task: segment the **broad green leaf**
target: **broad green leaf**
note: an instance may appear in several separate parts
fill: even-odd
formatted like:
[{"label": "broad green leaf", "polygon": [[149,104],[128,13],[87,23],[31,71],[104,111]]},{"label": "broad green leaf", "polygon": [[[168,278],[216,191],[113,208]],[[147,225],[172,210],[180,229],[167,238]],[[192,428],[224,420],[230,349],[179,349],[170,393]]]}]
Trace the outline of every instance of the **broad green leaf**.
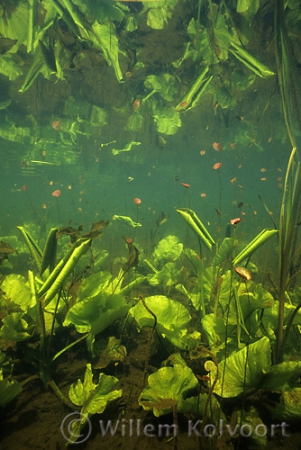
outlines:
[{"label": "broad green leaf", "polygon": [[[224,321],[223,317],[217,317],[212,313],[204,316],[201,320],[202,325],[202,329],[205,334],[208,341],[211,349],[214,349],[215,353],[224,349],[225,345],[226,333],[227,330],[227,336],[232,336],[236,326],[227,324],[227,328]],[[233,348],[233,350],[237,348],[230,338],[228,338],[227,343],[227,351],[229,352],[230,349]]]},{"label": "broad green leaf", "polygon": [[81,301],[87,298],[94,297],[102,291],[106,290],[110,285],[112,279],[112,275],[109,272],[103,271],[101,272],[93,273],[88,277],[84,279],[77,293],[77,302]]},{"label": "broad green leaf", "polygon": [[1,54],[0,57],[0,73],[8,77],[10,81],[13,81],[21,75],[22,75],[23,71],[20,65],[17,61],[15,56],[10,53],[6,53],[8,54]]},{"label": "broad green leaf", "polygon": [[170,261],[169,262],[177,260],[180,256],[183,250],[183,244],[179,242],[179,240],[175,235],[170,235],[161,240],[157,245],[154,251],[152,256],[155,262],[161,264],[165,262]]},{"label": "broad green leaf", "polygon": [[136,131],[139,130],[142,126],[144,119],[143,115],[140,114],[136,111],[135,111],[128,117],[128,121],[126,127],[127,131],[128,130]]},{"label": "broad green leaf", "polygon": [[115,72],[116,77],[119,82],[123,82],[123,77],[121,69],[119,63],[119,54],[120,50],[115,28],[112,22],[101,24],[96,20],[95,20],[92,26],[93,33],[89,33],[89,37],[92,41],[96,47],[97,47],[102,51],[103,55],[109,66],[113,65],[112,66]]},{"label": "broad green leaf", "polygon": [[161,97],[167,101],[173,101],[175,96],[177,92],[177,88],[175,85],[176,81],[175,77],[168,73],[166,73],[159,75],[154,75],[152,74],[147,76],[144,82],[145,87],[154,91],[158,93]]},{"label": "broad green leaf", "polygon": [[179,112],[171,108],[164,107],[156,109],[153,115],[155,122],[157,131],[162,134],[171,135],[175,134],[178,130],[179,127],[181,127],[182,123]]},{"label": "broad green leaf", "polygon": [[274,418],[277,419],[284,420],[297,421],[297,423],[300,423],[301,415],[301,388],[294,388],[294,389],[283,392],[280,398],[280,402],[274,410]]},{"label": "broad green leaf", "polygon": [[244,315],[246,317],[253,311],[257,309],[270,308],[274,306],[275,302],[273,296],[269,292],[264,289],[262,285],[251,282],[248,285],[248,289],[246,290],[244,283],[240,284],[238,293]]},{"label": "broad green leaf", "polygon": [[[191,319],[191,317],[187,309],[180,303],[161,295],[146,297],[144,301],[149,309],[156,315],[157,320],[156,329],[158,333],[165,337],[174,345],[181,349],[193,348],[200,337],[200,332],[195,332],[188,335],[187,326]],[[135,306],[130,309],[129,313],[134,317],[140,328],[143,327],[154,327],[154,318],[146,309],[141,300]]]},{"label": "broad green leaf", "polygon": [[127,354],[127,351],[125,346],[121,345],[121,341],[114,336],[110,337],[109,338],[109,342],[108,340],[107,346],[100,355],[98,362],[93,365],[94,369],[100,369],[104,368],[111,362],[120,361],[124,361],[125,358]]},{"label": "broad green leaf", "polygon": [[3,378],[3,374],[1,369],[0,372],[0,407],[4,407],[11,401],[23,390],[22,386],[19,382],[15,381],[11,381],[4,379]]},{"label": "broad green leaf", "polygon": [[147,277],[148,281],[152,286],[156,286],[160,284],[164,287],[168,287],[173,286],[175,282],[179,279],[179,277],[181,270],[177,269],[175,263],[171,262],[164,265],[161,270],[154,274],[152,274]]},{"label": "broad green leaf", "polygon": [[211,263],[214,266],[218,266],[225,262],[227,260],[228,260],[233,251],[237,244],[237,240],[227,237],[225,238],[224,238],[217,251]]},{"label": "broad green leaf", "polygon": [[197,236],[200,241],[211,251],[213,245],[215,245],[215,242],[210,234],[207,229],[199,218],[194,211],[188,208],[178,208],[176,210],[187,224],[190,226]]},{"label": "broad green leaf", "polygon": [[28,16],[28,1],[22,0],[13,4],[12,4],[10,9],[6,13],[2,11],[5,6],[5,2],[2,8],[0,19],[1,36],[9,39],[13,41],[17,41],[15,45],[10,49],[10,53],[16,53],[22,44],[26,44],[27,40]]},{"label": "broad green leaf", "polygon": [[91,368],[91,364],[87,364],[84,381],[78,380],[76,384],[71,385],[69,391],[69,398],[76,406],[82,406],[80,413],[80,420],[74,420],[70,425],[71,430],[69,432],[70,436],[69,443],[74,443],[81,435],[81,430],[88,420],[89,417],[96,413],[101,414],[106,409],[107,404],[121,397],[122,395],[122,390],[116,390],[112,391],[112,389],[119,380],[115,377],[106,375],[102,372],[99,376],[98,384],[93,383],[93,373]]},{"label": "broad green leaf", "polygon": [[214,35],[216,42],[216,47],[215,52],[219,60],[226,61],[228,58],[228,50],[231,44],[232,35],[229,32],[228,27],[226,23],[224,15],[219,11],[214,29]]},{"label": "broad green leaf", "polygon": [[36,325],[31,317],[21,312],[15,312],[17,313],[12,313],[3,318],[2,321],[3,324],[0,330],[0,338],[15,341],[22,341],[28,339],[33,336],[34,330]]},{"label": "broad green leaf", "polygon": [[2,306],[6,305],[11,307],[18,306],[25,312],[31,307],[35,305],[35,302],[31,295],[27,280],[21,275],[11,274],[6,276],[1,284],[2,296],[4,300],[4,304],[2,301]]},{"label": "broad green leaf", "polygon": [[271,366],[267,372],[262,384],[261,388],[273,391],[284,391],[289,388],[293,386],[296,381],[301,375],[301,361],[290,361],[284,362]]},{"label": "broad green leaf", "polygon": [[[213,392],[224,398],[228,398],[235,397],[247,390],[260,387],[265,375],[264,375],[271,366],[271,353],[270,342],[267,337],[263,337],[258,341],[249,345],[238,352],[234,353],[223,361],[218,364],[218,377],[216,367],[213,363],[210,375],[211,385],[213,385]],[[217,379],[214,385],[214,382],[217,375]]]},{"label": "broad green leaf", "polygon": [[87,298],[75,304],[67,313],[63,326],[68,326],[73,323],[78,333],[84,333],[91,332],[93,336],[95,336],[106,328],[112,323],[126,314],[130,306],[126,302],[123,296],[116,294],[109,294],[105,292],[101,292],[93,297]]},{"label": "broad green leaf", "polygon": [[96,385],[93,381],[93,373],[91,368],[91,364],[87,364],[84,378],[84,382],[78,380],[76,384],[71,385],[69,391],[69,398],[76,406],[83,406],[80,413],[92,415],[96,413],[101,414],[105,409],[108,403],[122,396],[122,391],[120,390],[111,391],[112,389],[119,380],[117,378],[100,373],[98,382]]},{"label": "broad green leaf", "polygon": [[[198,386],[198,381],[190,368],[179,364],[175,364],[174,367],[163,367],[148,377],[148,386],[143,390],[138,399],[139,405],[143,407],[144,410],[153,410],[153,414],[157,417],[166,414],[171,413],[175,407],[178,412],[182,412],[185,411],[185,402],[184,398],[189,396],[187,394]],[[202,399],[204,403],[205,398]]]},{"label": "broad green leaf", "polygon": [[147,25],[154,29],[163,29],[165,24],[168,20],[168,19],[172,17],[172,12],[175,6],[179,0],[167,0],[161,1],[159,0],[155,2],[151,1],[143,1],[143,12],[148,10],[147,17]]}]

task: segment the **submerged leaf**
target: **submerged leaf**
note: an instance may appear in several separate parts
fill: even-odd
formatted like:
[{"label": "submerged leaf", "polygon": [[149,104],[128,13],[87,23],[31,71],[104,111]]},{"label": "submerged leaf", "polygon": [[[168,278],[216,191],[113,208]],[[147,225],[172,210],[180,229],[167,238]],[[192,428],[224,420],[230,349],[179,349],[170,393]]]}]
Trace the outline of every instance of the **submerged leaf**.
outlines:
[{"label": "submerged leaf", "polygon": [[121,341],[113,336],[108,338],[110,339],[109,340],[107,346],[100,356],[98,362],[94,365],[94,369],[101,369],[107,367],[110,362],[120,361],[124,361],[125,358],[127,354],[127,351],[125,346],[121,345]]},{"label": "submerged leaf", "polygon": [[300,422],[301,416],[301,388],[296,388],[288,391],[284,391],[280,398],[280,403],[276,407],[274,411],[274,418],[282,420],[288,420]]},{"label": "submerged leaf", "polygon": [[177,260],[180,256],[183,250],[183,244],[179,242],[179,240],[176,236],[170,235],[158,242],[153,254],[153,259],[156,261],[154,262],[162,264],[164,262]]},{"label": "submerged leaf", "polygon": [[11,381],[4,379],[3,378],[2,368],[0,371],[0,407],[4,407],[18,395],[22,390],[22,386],[19,382],[15,381]]},{"label": "submerged leaf", "polygon": [[238,352],[234,353],[223,361],[218,364],[218,374],[216,382],[214,383],[217,373],[216,367],[211,369],[210,373],[211,385],[213,385],[213,392],[224,398],[228,398],[235,397],[242,393],[246,390],[260,387],[265,375],[264,374],[269,368],[271,365],[271,353],[270,342],[267,337],[263,337],[258,341],[249,345]]},{"label": "submerged leaf", "polygon": [[94,297],[85,299],[74,305],[67,313],[63,326],[68,326],[72,323],[80,334],[81,333],[91,332],[93,336],[95,336],[109,326],[113,322],[126,314],[130,306],[126,302],[123,296],[116,294],[109,294],[105,292],[101,292]]},{"label": "submerged leaf", "polygon": [[156,109],[153,116],[156,124],[156,128],[158,132],[163,134],[172,135],[177,132],[179,127],[181,127],[182,123],[179,112],[171,108],[165,107],[161,109]]},{"label": "submerged leaf", "polygon": [[196,388],[198,384],[198,381],[190,368],[179,364],[175,364],[174,367],[164,367],[148,377],[148,387],[145,388],[140,395],[138,401],[144,410],[153,410],[154,415],[157,417],[172,412],[175,406],[178,412],[185,411],[185,398],[188,392]]},{"label": "submerged leaf", "polygon": [[[187,309],[180,303],[161,295],[147,297],[144,300],[149,309],[156,315],[157,320],[156,329],[158,333],[165,337],[174,345],[181,349],[186,349],[194,347],[200,337],[200,333],[195,331],[194,333],[188,334],[187,328],[186,328],[191,319],[191,317]],[[142,302],[140,300],[135,306],[130,309],[129,313],[133,316],[140,327],[153,327],[154,323],[154,318],[145,308]]]},{"label": "submerged leaf", "polygon": [[35,302],[31,295],[28,283],[26,279],[21,275],[11,274],[6,276],[1,284],[2,296],[4,300],[4,305],[2,302],[2,307],[5,306],[12,308],[18,306],[25,312],[31,307],[35,305]]}]

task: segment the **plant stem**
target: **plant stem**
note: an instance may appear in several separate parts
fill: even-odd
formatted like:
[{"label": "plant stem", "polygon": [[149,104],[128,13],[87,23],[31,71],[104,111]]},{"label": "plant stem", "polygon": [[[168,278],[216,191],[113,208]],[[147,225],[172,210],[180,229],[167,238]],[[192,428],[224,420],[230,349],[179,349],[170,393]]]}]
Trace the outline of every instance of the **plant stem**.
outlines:
[{"label": "plant stem", "polygon": [[154,333],[157,323],[157,318],[155,314],[149,309],[145,302],[144,298],[140,295],[139,297],[140,297],[142,303],[145,308],[154,318],[154,324],[151,333],[146,354],[145,367],[144,369],[143,386],[145,385],[145,379],[146,377],[148,364],[150,356],[150,349],[152,342]]},{"label": "plant stem", "polygon": [[67,346],[65,347],[57,353],[54,356],[51,361],[52,362],[54,361],[66,351],[68,350],[78,343],[86,338],[91,334],[89,333],[86,334],[82,336],[78,339]]},{"label": "plant stem", "polygon": [[60,400],[66,405],[74,410],[78,409],[71,401],[66,398],[57,385],[52,379],[48,384],[53,390]]}]

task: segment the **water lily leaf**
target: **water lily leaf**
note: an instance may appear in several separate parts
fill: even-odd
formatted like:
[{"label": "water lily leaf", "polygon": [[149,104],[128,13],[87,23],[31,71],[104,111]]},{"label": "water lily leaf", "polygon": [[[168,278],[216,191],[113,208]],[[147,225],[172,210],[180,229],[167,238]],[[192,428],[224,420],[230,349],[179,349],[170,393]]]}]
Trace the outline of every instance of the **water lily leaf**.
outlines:
[{"label": "water lily leaf", "polygon": [[231,253],[236,246],[238,241],[232,238],[227,237],[225,238],[224,238],[218,249],[218,250],[211,263],[214,266],[218,266],[222,264],[224,262],[230,257]]},{"label": "water lily leaf", "polygon": [[197,387],[198,381],[192,371],[188,366],[184,366],[180,364],[175,364],[174,367],[164,367],[160,369],[155,373],[151,374],[148,378],[148,385],[142,392],[139,397],[138,401],[144,410],[153,410],[153,414],[157,417],[172,412],[174,407],[177,407],[177,411],[181,412],[185,411],[185,395],[187,398],[187,393]]},{"label": "water lily leaf", "polygon": [[180,113],[172,108],[164,107],[161,109],[156,109],[153,116],[155,121],[156,127],[158,132],[164,134],[171,135],[175,134],[178,130],[182,123],[180,117]]},{"label": "water lily leaf", "polygon": [[31,338],[33,334],[36,325],[33,320],[30,316],[21,312],[15,312],[17,313],[12,313],[3,318],[2,321],[3,324],[0,330],[0,338],[15,341],[19,342]]},{"label": "water lily leaf", "polygon": [[274,418],[284,420],[300,421],[301,417],[301,388],[296,388],[291,390],[285,391],[282,394],[280,398],[280,402],[274,410]]},{"label": "water lily leaf", "polygon": [[284,391],[289,388],[293,386],[294,382],[301,376],[301,361],[289,361],[274,365],[270,367],[262,384],[262,389],[265,389],[275,391]]},{"label": "water lily leaf", "polygon": [[236,8],[237,12],[245,16],[249,23],[250,23],[257,12],[259,8],[260,2],[259,0],[238,0]]},{"label": "water lily leaf", "polygon": [[[190,322],[191,317],[187,309],[180,303],[161,295],[146,297],[144,300],[149,309],[156,315],[157,319],[156,331],[167,338],[172,344],[181,349],[193,348],[200,337],[200,333],[196,332],[188,334],[186,326]],[[140,300],[135,306],[131,308],[129,312],[135,319],[139,326],[140,327],[153,327],[154,323],[154,318],[146,309]]]},{"label": "water lily leaf", "polygon": [[154,29],[163,29],[165,24],[168,20],[168,19],[172,17],[172,11],[179,0],[168,0],[160,1],[160,0],[155,2],[151,2],[143,1],[143,7],[144,5],[143,12],[148,10],[147,19],[147,25]]},{"label": "water lily leaf", "polygon": [[95,20],[92,26],[93,33],[89,33],[89,37],[96,47],[100,48],[108,65],[112,66],[115,72],[116,77],[119,82],[123,82],[123,77],[121,69],[119,63],[119,53],[120,51],[118,43],[118,39],[116,33],[115,28],[112,22],[108,23],[102,24]]},{"label": "water lily leaf", "polygon": [[13,81],[21,75],[22,75],[23,71],[18,62],[15,56],[9,53],[7,54],[1,54],[0,57],[0,73],[8,77],[10,81]]},{"label": "water lily leaf", "polygon": [[145,79],[144,84],[146,88],[151,89],[156,92],[164,99],[168,101],[173,101],[174,97],[177,92],[177,88],[175,85],[176,80],[175,77],[168,73],[163,73],[165,74],[157,75],[151,74]]},{"label": "water lily leaf", "polygon": [[81,301],[89,297],[94,297],[102,291],[106,290],[110,284],[112,279],[112,275],[109,272],[104,271],[92,274],[88,277],[84,279],[78,291],[77,296],[77,301]]},{"label": "water lily leaf", "polygon": [[71,385],[69,391],[69,398],[76,406],[83,406],[80,413],[92,415],[96,413],[101,414],[105,409],[108,403],[122,396],[122,390],[117,390],[110,392],[111,390],[119,380],[115,377],[106,375],[102,372],[99,376],[98,384],[93,383],[93,373],[91,368],[91,364],[87,364],[84,381],[78,380],[76,384]]},{"label": "water lily leaf", "polygon": [[21,383],[20,383],[16,381],[11,381],[4,379],[3,378],[3,373],[1,368],[0,373],[0,407],[4,407],[18,395],[23,389]]},{"label": "water lily leaf", "polygon": [[271,391],[284,391],[294,386],[294,384],[301,375],[301,361],[285,361],[285,362],[278,364],[273,365],[269,370],[266,375],[261,386],[263,389],[267,389]]},{"label": "water lily leaf", "polygon": [[274,298],[269,292],[265,290],[261,284],[249,283],[248,286],[248,291],[246,291],[244,283],[241,283],[238,292],[239,298],[244,315],[246,317],[253,311],[257,309],[270,308],[274,306],[275,302]]},{"label": "water lily leaf", "polygon": [[219,60],[226,61],[228,58],[228,50],[231,44],[232,37],[228,30],[228,26],[226,23],[225,17],[220,11],[215,24],[214,31],[215,41],[216,47],[215,51],[219,59]]},{"label": "water lily leaf", "polygon": [[126,314],[130,306],[126,302],[123,296],[116,294],[109,294],[105,292],[101,292],[93,297],[87,298],[75,304],[67,313],[63,326],[68,326],[73,323],[78,333],[84,333],[91,332],[92,335],[95,336],[109,326],[113,322]]},{"label": "water lily leaf", "polygon": [[2,302],[2,306],[6,305],[11,307],[18,306],[25,312],[36,303],[34,298],[32,298],[27,280],[21,275],[11,274],[6,276],[1,284],[2,297],[5,303]]},{"label": "water lily leaf", "polygon": [[180,256],[183,250],[183,244],[179,242],[179,240],[175,235],[170,235],[158,242],[152,256],[156,264],[157,263],[161,263],[168,261],[173,261],[177,260]]},{"label": "water lily leaf", "polygon": [[87,364],[84,381],[78,380],[76,384],[71,385],[69,391],[69,398],[75,405],[82,406],[80,413],[80,420],[74,420],[71,425],[70,437],[68,440],[69,443],[75,442],[81,436],[80,433],[83,427],[87,422],[89,417],[96,413],[101,414],[106,408],[107,404],[121,397],[122,395],[122,390],[116,390],[112,391],[112,389],[119,380],[115,377],[106,375],[102,372],[99,376],[98,384],[93,383],[93,373],[91,369],[91,364]]},{"label": "water lily leaf", "polygon": [[[227,330],[223,317],[217,317],[212,313],[206,315],[201,319],[202,327],[211,348],[219,347],[219,349],[224,348],[225,339],[226,335],[226,329],[228,335],[232,335],[231,334],[236,326],[231,325],[227,325]],[[227,344],[229,345],[229,341]]]},{"label": "water lily leaf", "polygon": [[159,271],[154,274],[152,274],[147,277],[148,281],[152,286],[156,286],[160,284],[164,287],[166,287],[173,286],[176,281],[179,277],[180,271],[173,262],[172,262],[165,264],[160,271]]},{"label": "water lily leaf", "polygon": [[113,336],[108,338],[110,339],[109,340],[107,346],[100,356],[98,362],[94,365],[94,369],[101,369],[106,367],[112,362],[120,361],[124,361],[125,358],[127,354],[127,351],[125,346],[121,345],[121,341]]},{"label": "water lily leaf", "polygon": [[0,22],[1,36],[16,41],[15,45],[10,49],[10,53],[16,53],[21,45],[26,43],[27,39],[28,19],[28,3],[25,1],[21,1],[16,3],[11,9],[9,13],[1,13]]},{"label": "water lily leaf", "polygon": [[78,7],[85,17],[86,16],[94,17],[101,22],[112,21],[116,21],[121,22],[125,16],[125,11],[129,11],[128,7],[119,2],[113,2],[110,0],[103,0],[100,2],[96,2],[93,0],[86,1],[78,0],[74,0],[71,2]]},{"label": "water lily leaf", "polygon": [[191,54],[192,59],[195,61],[203,60],[207,64],[218,64],[218,59],[215,53],[211,47],[208,33],[205,27],[199,24],[195,19],[191,19],[188,25],[187,30],[188,33],[194,46],[194,49]]},{"label": "water lily leaf", "polygon": [[[238,352],[234,353],[223,361],[218,364],[218,375],[217,380],[213,388],[213,392],[224,398],[228,398],[235,397],[242,393],[246,390],[260,387],[265,375],[264,374],[271,367],[271,353],[270,342],[267,337],[263,337],[258,341],[249,345]],[[212,365],[210,375],[211,385],[214,381],[217,373],[216,366]]]}]

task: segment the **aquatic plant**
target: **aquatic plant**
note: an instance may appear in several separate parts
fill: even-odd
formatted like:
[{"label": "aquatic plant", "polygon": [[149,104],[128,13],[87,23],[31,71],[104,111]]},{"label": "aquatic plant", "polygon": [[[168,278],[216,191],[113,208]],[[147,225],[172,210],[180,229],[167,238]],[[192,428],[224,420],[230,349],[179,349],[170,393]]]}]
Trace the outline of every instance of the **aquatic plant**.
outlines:
[{"label": "aquatic plant", "polygon": [[111,390],[119,380],[115,377],[106,375],[100,372],[97,384],[93,382],[93,374],[91,364],[87,364],[84,379],[84,381],[78,380],[76,384],[72,384],[69,389],[69,399],[77,406],[81,406],[79,415],[80,419],[72,422],[71,426],[71,430],[69,430],[68,439],[68,443],[76,443],[81,434],[81,431],[91,416],[95,414],[101,414],[106,409],[107,404],[121,397],[122,395],[122,390]]},{"label": "aquatic plant", "polygon": [[[196,330],[191,333],[188,332],[188,325],[191,320],[191,316],[186,307],[179,302],[168,298],[162,295],[157,295],[144,298],[144,301],[150,311],[154,313],[156,317],[156,331],[165,339],[182,350],[194,348],[197,344],[197,342],[200,337],[200,333]],[[145,307],[141,300],[129,310],[129,314],[134,318],[139,328],[146,327],[152,327],[154,323],[154,317]]]}]

